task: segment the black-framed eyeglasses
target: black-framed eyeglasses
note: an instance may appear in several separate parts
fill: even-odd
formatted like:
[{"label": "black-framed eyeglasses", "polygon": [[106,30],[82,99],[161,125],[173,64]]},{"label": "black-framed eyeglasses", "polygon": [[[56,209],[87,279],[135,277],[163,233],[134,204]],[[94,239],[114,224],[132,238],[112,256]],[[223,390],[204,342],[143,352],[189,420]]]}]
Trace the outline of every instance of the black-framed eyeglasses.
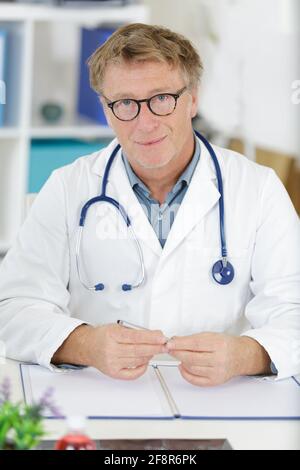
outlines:
[{"label": "black-framed eyeglasses", "polygon": [[150,110],[154,115],[161,116],[165,116],[169,115],[173,113],[176,107],[178,99],[188,87],[185,86],[176,93],[175,94],[169,93],[165,93],[157,94],[149,98],[145,99],[137,100],[129,98],[125,98],[111,102],[108,102],[107,105],[112,111],[116,118],[122,121],[130,121],[136,118],[140,112],[141,107],[141,103],[145,102]]}]

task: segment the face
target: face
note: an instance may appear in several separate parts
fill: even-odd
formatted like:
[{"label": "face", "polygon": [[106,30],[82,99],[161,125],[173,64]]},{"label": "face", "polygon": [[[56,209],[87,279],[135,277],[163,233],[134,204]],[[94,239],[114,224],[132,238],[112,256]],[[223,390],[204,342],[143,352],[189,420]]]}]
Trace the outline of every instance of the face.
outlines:
[{"label": "face", "polygon": [[[191,120],[197,112],[197,91],[186,90],[178,99],[177,105],[173,113],[167,116],[157,116],[150,111],[146,102],[142,103],[139,115],[132,121],[121,121],[117,119],[106,105],[107,101],[102,96],[101,100],[103,104],[107,121],[114,131],[129,161],[135,169],[152,169],[170,166],[184,158],[188,158],[192,156],[194,141]],[[140,99],[150,98],[154,95],[162,93],[176,93],[186,85],[181,70],[173,68],[165,63],[144,61],[127,64],[110,64],[106,71],[103,84],[103,95],[110,101],[127,98]],[[186,156],[188,151],[190,155]]]}]

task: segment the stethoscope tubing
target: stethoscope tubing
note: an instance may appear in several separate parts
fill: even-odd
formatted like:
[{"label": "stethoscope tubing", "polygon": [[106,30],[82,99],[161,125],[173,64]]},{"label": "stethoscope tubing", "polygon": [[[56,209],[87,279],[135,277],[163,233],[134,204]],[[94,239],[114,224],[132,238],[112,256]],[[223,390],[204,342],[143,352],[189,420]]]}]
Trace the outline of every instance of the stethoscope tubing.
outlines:
[{"label": "stethoscope tubing", "polygon": [[[144,284],[146,275],[142,250],[140,244],[132,227],[131,221],[124,207],[116,200],[106,195],[107,186],[112,165],[118,153],[121,148],[120,144],[117,144],[110,156],[104,172],[102,181],[101,194],[87,201],[82,208],[80,214],[79,226],[76,245],[76,266],[79,279],[82,285],[87,289],[91,291],[102,291],[105,287],[103,283],[98,283],[94,285],[89,285],[85,283],[81,276],[80,263],[80,253],[82,234],[88,211],[91,206],[96,203],[108,203],[114,207],[122,217],[130,232],[136,248],[139,259],[141,270],[140,276],[138,280],[135,284],[126,283],[122,285],[122,291],[128,291],[137,288]],[[227,259],[227,250],[225,232],[224,194],[221,170],[218,161],[217,157],[213,148],[206,138],[196,131],[194,131],[196,135],[206,147],[214,163],[216,173],[218,188],[220,194],[219,203],[219,224],[220,232],[221,254],[222,258],[215,263],[212,268],[212,276],[218,284],[225,285],[230,283],[234,277],[234,269]]]}]

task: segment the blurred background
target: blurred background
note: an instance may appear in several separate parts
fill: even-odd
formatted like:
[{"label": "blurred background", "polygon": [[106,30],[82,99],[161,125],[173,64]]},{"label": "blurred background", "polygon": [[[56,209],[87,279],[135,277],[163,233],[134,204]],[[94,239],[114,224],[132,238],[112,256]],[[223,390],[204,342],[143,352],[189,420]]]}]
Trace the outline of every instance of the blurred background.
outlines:
[{"label": "blurred background", "polygon": [[192,41],[201,55],[205,68],[201,87],[198,113],[193,125],[214,143],[242,152],[245,157],[274,168],[286,187],[300,215],[300,68],[299,60],[300,2],[296,0],[115,0],[23,1],[0,2],[0,255],[4,256],[13,241],[33,199],[53,170],[106,145],[113,137],[94,92],[89,88],[86,59],[119,25],[135,22],[142,22],[164,25],[184,34]]}]

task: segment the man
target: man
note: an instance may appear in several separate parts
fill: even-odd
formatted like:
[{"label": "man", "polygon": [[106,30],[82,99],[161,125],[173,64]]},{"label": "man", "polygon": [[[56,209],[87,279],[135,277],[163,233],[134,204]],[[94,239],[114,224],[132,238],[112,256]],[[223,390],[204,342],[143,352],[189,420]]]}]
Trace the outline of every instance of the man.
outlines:
[{"label": "man", "polygon": [[[144,373],[151,358],[156,354],[168,352],[181,361],[180,371],[184,379],[195,385],[206,386],[220,384],[237,375],[277,374],[280,379],[300,372],[299,344],[300,322],[300,232],[298,218],[285,190],[273,171],[258,165],[233,152],[214,147],[221,170],[224,193],[225,225],[228,259],[235,269],[233,281],[223,286],[213,278],[211,268],[220,257],[220,189],[217,184],[215,167],[206,146],[195,135],[191,122],[198,109],[197,92],[202,66],[199,56],[187,39],[163,27],[135,24],[118,29],[105,44],[95,51],[89,62],[92,87],[99,93],[108,122],[118,137],[105,150],[79,159],[75,163],[54,172],[38,196],[14,246],[4,260],[0,274],[0,339],[6,343],[8,357],[37,362],[49,368],[65,363],[93,366],[113,378],[135,379]],[[127,211],[124,220],[115,203],[88,203],[89,214],[83,217],[81,211],[86,202],[100,194],[102,186],[102,196],[112,198]],[[124,236],[128,216],[139,245],[135,246],[132,237]],[[119,319],[138,325],[146,329],[132,329],[116,324]],[[136,282],[136,287],[123,291],[124,282]],[[82,228],[81,244],[76,242],[79,220]],[[109,159],[117,151],[108,173]]]}]

